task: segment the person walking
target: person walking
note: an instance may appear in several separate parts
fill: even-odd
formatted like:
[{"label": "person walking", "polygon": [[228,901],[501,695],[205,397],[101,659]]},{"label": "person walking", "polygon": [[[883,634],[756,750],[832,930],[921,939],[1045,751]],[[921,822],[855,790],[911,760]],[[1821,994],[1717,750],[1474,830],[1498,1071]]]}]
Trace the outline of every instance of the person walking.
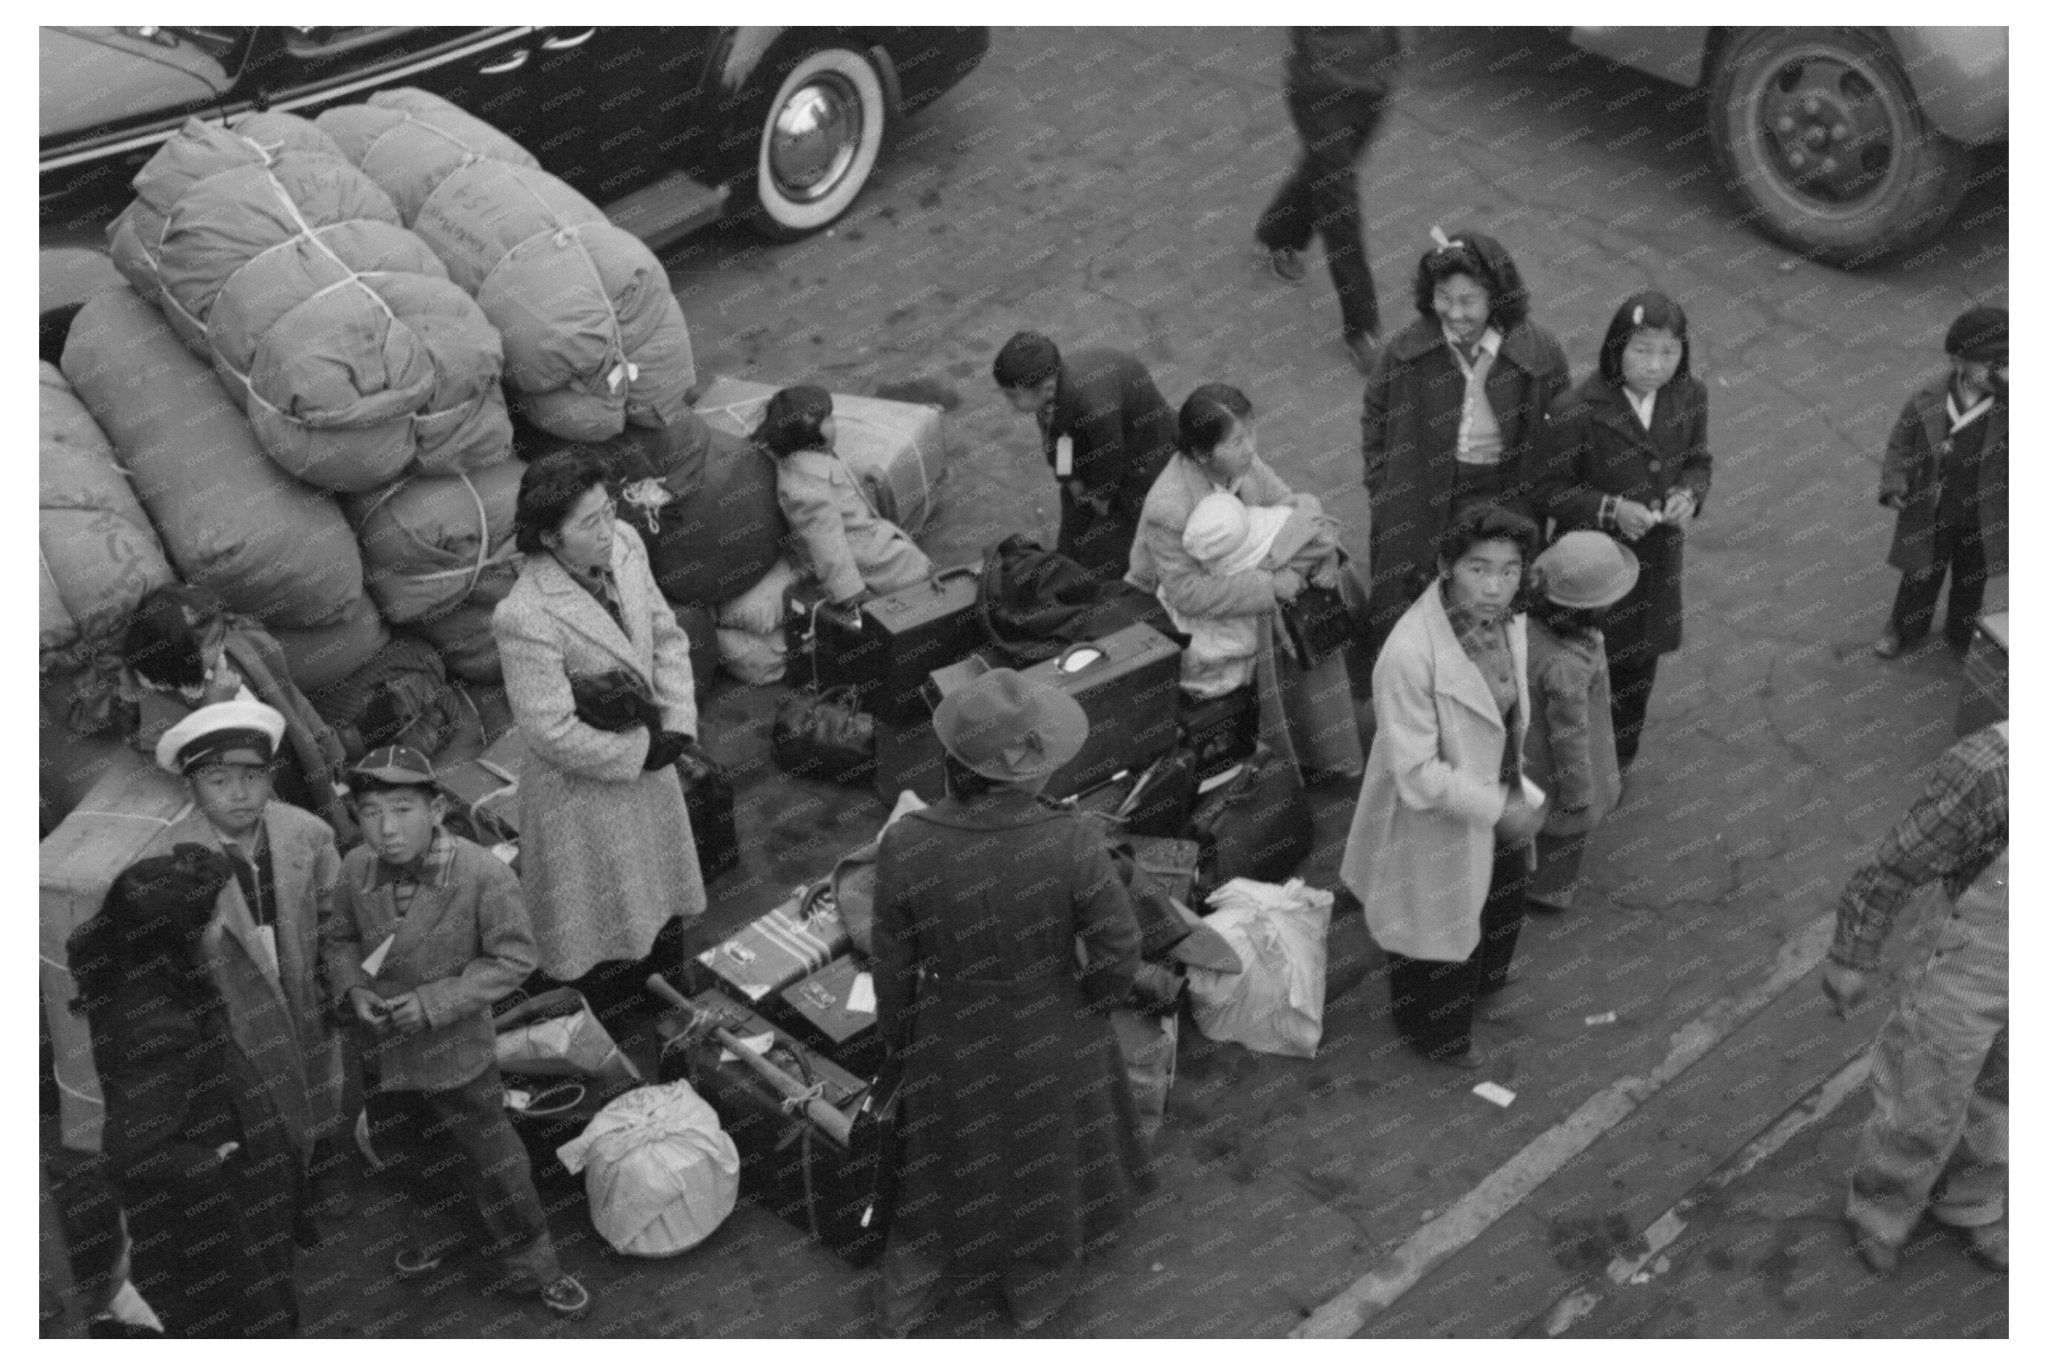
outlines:
[{"label": "person walking", "polygon": [[1319,237],[1341,310],[1343,342],[1361,374],[1369,374],[1380,343],[1378,300],[1366,250],[1356,180],[1356,164],[1373,139],[1390,104],[1393,73],[1401,57],[1399,30],[1391,27],[1298,27],[1291,30],[1287,70],[1287,104],[1302,145],[1295,167],[1257,221],[1254,237],[1269,253],[1274,274],[1290,284],[1302,284],[1307,274],[1301,255],[1313,237]]},{"label": "person walking", "polygon": [[1153,1181],[1120,1049],[1105,1011],[1126,999],[1139,964],[1140,932],[1097,826],[1035,799],[1049,777],[1080,750],[1089,729],[1084,711],[1067,693],[998,668],[940,702],[932,722],[945,753],[947,795],[891,824],[881,839],[875,900],[874,979],[881,1037],[902,1064],[895,1208],[882,1258],[881,1315],[884,1329],[900,1336],[938,1308],[950,1287],[979,1279],[999,1285],[1019,1326],[1031,1331],[1059,1311],[1078,1289],[1082,1256],[1104,1243],[1131,1214],[1131,1195]]},{"label": "person walking", "polygon": [[1707,444],[1708,392],[1693,372],[1686,314],[1674,300],[1654,290],[1633,294],[1616,309],[1602,342],[1598,371],[1579,385],[1555,415],[1544,435],[1538,499],[1562,530],[1589,529],[1608,532],[1629,544],[1641,566],[1635,589],[1611,608],[1603,625],[1617,758],[1624,772],[1637,754],[1660,658],[1681,647],[1684,610],[1682,593],[1684,536],[1704,507],[1711,483],[1712,459]]},{"label": "person walking", "polygon": [[1888,563],[1902,574],[1888,622],[1872,652],[1889,660],[1927,635],[1945,576],[1950,583],[1944,636],[1957,652],[1968,649],[1988,578],[2007,572],[2007,478],[2009,313],[2002,307],[1975,307],[1958,316],[1945,335],[1949,372],[1926,383],[1908,399],[1889,437],[1880,482],[1879,502],[1898,513]]},{"label": "person walking", "polygon": [[993,360],[993,378],[1015,411],[1035,418],[1046,458],[1060,486],[1060,525],[1055,550],[1082,565],[1095,580],[1107,584],[1125,575],[1147,493],[1175,449],[1176,419],[1143,363],[1130,354],[1107,348],[1090,348],[1066,357],[1045,335],[1027,331],[1013,335]]},{"label": "person walking", "polygon": [[299,1327],[295,1238],[301,1209],[303,1135],[280,1111],[273,1094],[302,1085],[293,1056],[236,1026],[234,1001],[222,997],[204,946],[220,899],[236,878],[228,857],[216,848],[185,842],[134,863],[117,875],[99,911],[71,934],[68,950],[80,993],[72,1008],[89,1022],[94,1060],[105,1101],[104,1155],[128,1222],[130,1278],[168,1337],[205,1338],[293,1336]]},{"label": "person walking", "polygon": [[[518,788],[524,887],[542,971],[558,982],[582,979],[600,1016],[629,1004],[648,970],[637,965],[663,940],[656,969],[675,970],[688,958],[682,925],[704,913],[707,901],[676,761],[694,750],[697,714],[687,639],[652,577],[645,548],[632,529],[616,524],[615,507],[596,459],[573,448],[545,456],[525,468],[515,509],[515,541],[524,555],[517,580],[493,616],[510,708],[529,749]],[[617,731],[596,727],[579,714],[577,688],[611,684],[622,677],[642,702],[643,722]]]},{"label": "person walking", "polygon": [[2008,1261],[2008,912],[2009,732],[2001,721],[1962,739],[1942,756],[1920,797],[1885,837],[1874,859],[1852,875],[1838,903],[1834,936],[1820,985],[1843,1017],[1868,994],[1884,942],[1913,889],[1939,879],[1951,903],[1930,955],[1911,975],[1872,1047],[1870,1081],[1874,1108],[1858,1145],[1845,1210],[1860,1254],[1872,1271],[1888,1274],[1922,1214],[1964,1232],[1976,1257],[2002,1271]]},{"label": "person walking", "polygon": [[1440,539],[1438,584],[1418,597],[1393,630],[1373,670],[1373,698],[1378,725],[1341,862],[1340,879],[1362,905],[1369,931],[1388,958],[1392,1020],[1399,1035],[1426,1058],[1471,1070],[1489,1061],[1472,1034],[1477,1001],[1504,989],[1524,914],[1523,896],[1541,813],[1526,793],[1521,758],[1530,705],[1525,621],[1515,608],[1538,533],[1527,517],[1478,503],[1461,511]]}]

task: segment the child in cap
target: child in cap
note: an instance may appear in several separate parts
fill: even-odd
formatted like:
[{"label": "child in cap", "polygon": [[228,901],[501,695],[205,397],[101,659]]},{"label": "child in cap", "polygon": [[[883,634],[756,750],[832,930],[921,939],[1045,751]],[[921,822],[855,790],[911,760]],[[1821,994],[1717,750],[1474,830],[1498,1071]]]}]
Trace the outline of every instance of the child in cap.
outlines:
[{"label": "child in cap", "polygon": [[194,810],[167,827],[148,851],[161,854],[181,843],[199,843],[226,853],[234,875],[216,898],[215,916],[202,948],[244,1049],[262,1049],[272,1093],[312,1178],[314,1211],[332,1217],[346,1211],[346,1155],[340,1143],[344,1085],[340,1040],[323,1000],[319,980],[319,926],[340,869],[335,833],[321,818],[274,796],[273,773],[288,725],[283,714],[258,700],[242,699],[203,705],[162,733],[155,748],[158,765],[185,778]]},{"label": "child in cap", "polygon": [[1531,715],[1525,745],[1525,774],[1551,798],[1546,820],[1537,838],[1538,865],[1524,898],[1532,909],[1557,912],[1571,907],[1580,879],[1580,864],[1589,834],[1620,801],[1620,775],[1601,622],[1610,607],[1632,591],[1640,570],[1633,553],[1602,532],[1580,529],[1566,534],[1533,561],[1537,595],[1529,610],[1528,675]]},{"label": "child in cap", "polygon": [[430,761],[413,748],[390,746],[371,751],[347,776],[365,844],[347,854],[320,943],[336,1010],[366,1034],[365,1061],[378,1075],[366,1103],[374,1146],[398,1172],[422,1218],[445,1208],[470,1224],[465,1238],[419,1229],[394,1257],[393,1270],[401,1280],[424,1277],[460,1250],[479,1250],[500,1262],[509,1293],[538,1296],[547,1309],[570,1318],[587,1312],[591,1295],[575,1278],[562,1273],[521,1141],[506,1116],[490,1007],[522,984],[537,963],[536,947],[517,878],[494,854],[442,828],[446,804]]},{"label": "child in cap", "polygon": [[[1202,498],[1191,512],[1182,532],[1182,545],[1206,575],[1223,579],[1248,569],[1271,571],[1292,567],[1306,580],[1326,576],[1338,567],[1336,535],[1327,519],[1304,508],[1280,505],[1248,507],[1233,494],[1217,490]],[[1190,637],[1183,654],[1182,687],[1197,698],[1214,698],[1250,683],[1258,649],[1258,618],[1251,616],[1187,616],[1175,610],[1162,592],[1158,595],[1176,629]]]}]

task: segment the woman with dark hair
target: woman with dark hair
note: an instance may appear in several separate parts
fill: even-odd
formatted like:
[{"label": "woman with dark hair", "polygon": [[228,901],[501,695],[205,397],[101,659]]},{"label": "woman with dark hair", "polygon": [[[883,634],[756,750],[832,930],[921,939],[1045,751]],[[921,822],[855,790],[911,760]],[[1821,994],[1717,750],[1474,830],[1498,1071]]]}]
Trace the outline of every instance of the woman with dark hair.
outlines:
[{"label": "woman with dark hair", "polygon": [[1529,320],[1528,291],[1511,256],[1499,242],[1483,233],[1460,231],[1421,256],[1412,288],[1417,318],[1388,340],[1366,384],[1362,422],[1365,483],[1371,495],[1371,643],[1375,650],[1429,581],[1436,540],[1461,505],[1484,501],[1532,515],[1531,492],[1544,418],[1569,386],[1569,365],[1556,337]]},{"label": "woman with dark hair", "polygon": [[204,587],[173,583],[153,591],[136,606],[122,635],[118,656],[110,652],[96,662],[94,681],[80,688],[72,704],[71,725],[83,735],[109,725],[140,752],[151,755],[163,734],[202,706],[241,698],[265,703],[287,718],[286,738],[276,779],[279,796],[328,820],[345,839],[353,836],[354,824],[339,793],[345,754],[340,739],[293,682],[280,645],[255,619],[231,613],[216,593]]},{"label": "woman with dark hair", "polygon": [[790,546],[823,589],[831,605],[846,610],[869,598],[911,586],[931,576],[932,564],[907,533],[875,512],[856,476],[835,453],[836,425],[829,392],[806,384],[783,389],[771,397],[752,439],[776,461],[778,501],[790,528]]},{"label": "woman with dark hair", "polygon": [[1617,756],[1625,770],[1637,752],[1660,657],[1681,646],[1684,535],[1702,508],[1711,482],[1711,456],[1707,446],[1708,390],[1691,372],[1687,321],[1682,307],[1658,291],[1644,291],[1626,298],[1610,322],[1600,352],[1599,372],[1578,385],[1546,431],[1540,482],[1541,501],[1562,532],[1588,528],[1616,535],[1631,547],[1641,567],[1635,588],[1611,609],[1604,626]]},{"label": "woman with dark hair", "polygon": [[1089,724],[1079,704],[1061,690],[997,668],[943,699],[932,724],[945,751],[949,790],[943,799],[890,825],[881,838],[875,898],[874,981],[880,1035],[902,1064],[896,1202],[881,1265],[881,1317],[886,1331],[901,1335],[936,1309],[950,1288],[994,1281],[1021,1327],[1035,1329],[1065,1306],[1080,1286],[1083,1255],[1102,1246],[1132,1213],[1133,1196],[1154,1181],[1118,1045],[1105,1011],[1127,998],[1138,964],[1141,935],[1097,826],[1035,799],[1049,777],[1081,750]]},{"label": "woman with dark hair", "polygon": [[1377,728],[1340,869],[1341,880],[1361,902],[1371,936],[1388,955],[1392,1019],[1400,1037],[1430,1059],[1475,1070],[1488,1060],[1472,1038],[1476,1002],[1504,988],[1523,916],[1532,840],[1544,820],[1522,776],[1522,747],[1529,716],[1526,623],[1519,610],[1525,568],[1534,558],[1539,532],[1528,518],[1488,503],[1461,508],[1438,540],[1438,581],[1409,607],[1389,635],[1373,671],[1373,695]]},{"label": "woman with dark hair", "polygon": [[132,1280],[171,1337],[267,1337],[294,1335],[299,1315],[294,1273],[302,1188],[301,1155],[271,1096],[263,1069],[274,1050],[248,1049],[235,1033],[201,947],[213,922],[216,899],[234,876],[227,857],[216,849],[181,843],[168,854],[137,861],[117,876],[99,912],[73,932],[67,950],[80,993],[72,1009],[87,1019],[105,1106],[104,1155],[128,1217]]},{"label": "woman with dark hair", "polygon": [[[529,750],[519,781],[522,876],[542,971],[559,981],[584,977],[601,963],[640,962],[663,939],[662,969],[683,962],[682,923],[702,914],[707,902],[675,760],[694,749],[697,719],[687,639],[651,576],[643,543],[629,527],[620,526],[599,465],[589,454],[570,449],[543,457],[524,470],[515,510],[515,541],[524,556],[517,582],[493,615],[509,704]],[[634,696],[639,720],[622,730],[598,727],[579,714],[578,690],[621,690]]]},{"label": "woman with dark hair", "polygon": [[[1310,670],[1302,670],[1288,651],[1274,646],[1278,610],[1302,591],[1307,580],[1296,567],[1247,567],[1223,576],[1208,572],[1183,542],[1190,519],[1203,499],[1220,490],[1251,508],[1290,507],[1320,518],[1321,504],[1311,495],[1294,493],[1258,455],[1252,403],[1240,390],[1226,383],[1200,385],[1183,403],[1179,416],[1180,449],[1156,478],[1145,500],[1125,582],[1149,594],[1156,593],[1169,609],[1182,618],[1249,619],[1257,624],[1257,652],[1252,684],[1257,690],[1261,738],[1308,774],[1356,775],[1364,763],[1344,654],[1338,650]],[[1321,568],[1319,586],[1353,587],[1348,569]]]}]

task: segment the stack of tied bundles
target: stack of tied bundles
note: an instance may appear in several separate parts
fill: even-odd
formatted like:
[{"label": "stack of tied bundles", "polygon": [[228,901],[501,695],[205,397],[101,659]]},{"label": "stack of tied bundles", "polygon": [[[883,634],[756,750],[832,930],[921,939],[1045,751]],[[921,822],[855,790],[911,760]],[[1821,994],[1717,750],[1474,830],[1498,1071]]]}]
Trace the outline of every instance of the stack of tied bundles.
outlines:
[{"label": "stack of tied bundles", "polygon": [[512,522],[523,465],[508,463],[453,477],[417,476],[377,492],[349,497],[344,504],[356,527],[365,562],[367,588],[387,621],[407,626],[437,646],[450,672],[466,680],[493,683],[501,676],[491,625],[491,613],[515,582],[518,569]]},{"label": "stack of tied bundles", "polygon": [[632,426],[665,426],[684,413],[695,376],[688,331],[662,266],[648,248],[502,134],[427,92],[405,89],[376,94],[366,105],[328,109],[318,120],[346,157],[389,194],[408,225],[433,247],[456,283],[472,294],[504,340],[505,378],[526,418],[546,432],[579,440],[601,440]]},{"label": "stack of tied bundles", "polygon": [[112,445],[54,365],[39,364],[40,505],[39,668],[42,673],[68,673],[86,666],[97,648],[113,641],[142,597],[174,579],[159,538],[115,458]]},{"label": "stack of tied bundles", "polygon": [[[383,644],[384,629],[363,591],[363,559],[337,503],[279,470],[260,450],[250,426],[210,371],[182,346],[163,317],[126,288],[108,288],[88,299],[73,322],[61,366],[89,415],[107,435],[180,580],[214,589],[232,610],[257,617],[278,636],[301,689],[318,688],[315,673],[339,678],[364,662]],[[301,677],[301,659],[320,666]]]},{"label": "stack of tied bundles", "polygon": [[404,227],[387,194],[348,162],[322,131],[287,114],[252,112],[225,127],[190,118],[135,177],[136,199],[109,228],[114,263],[143,296],[159,304],[181,336],[210,358],[273,460],[306,482],[341,491],[371,490],[407,472],[451,473],[508,458],[511,428],[499,384],[503,356],[495,330],[426,244]]}]

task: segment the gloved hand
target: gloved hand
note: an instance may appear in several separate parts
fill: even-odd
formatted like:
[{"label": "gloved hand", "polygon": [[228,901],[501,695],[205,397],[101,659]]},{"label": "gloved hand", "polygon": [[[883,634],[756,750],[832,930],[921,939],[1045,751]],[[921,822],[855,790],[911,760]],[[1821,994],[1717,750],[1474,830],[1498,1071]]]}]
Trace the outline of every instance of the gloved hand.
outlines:
[{"label": "gloved hand", "polygon": [[699,748],[693,737],[684,736],[685,741],[675,760],[676,771],[686,790],[705,779],[717,768],[717,764]]},{"label": "gloved hand", "polygon": [[677,731],[656,731],[643,764],[643,770],[652,771],[674,764],[686,747],[694,744],[693,738]]}]

